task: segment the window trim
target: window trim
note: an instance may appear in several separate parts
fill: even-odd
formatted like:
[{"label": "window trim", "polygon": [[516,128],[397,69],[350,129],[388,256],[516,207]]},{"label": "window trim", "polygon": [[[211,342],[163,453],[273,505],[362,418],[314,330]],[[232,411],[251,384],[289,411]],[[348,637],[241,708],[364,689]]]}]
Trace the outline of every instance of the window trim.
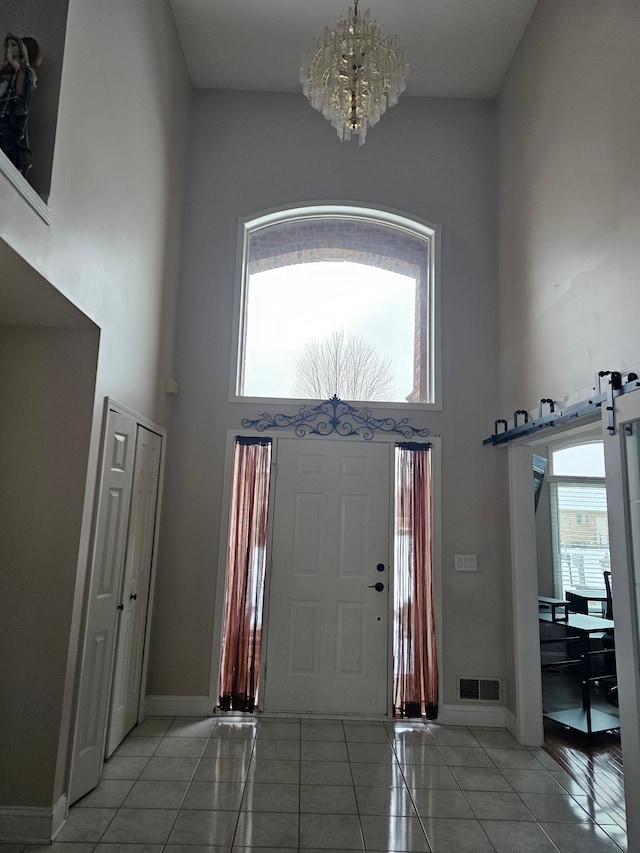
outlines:
[{"label": "window trim", "polygon": [[441,226],[397,210],[363,204],[325,201],[270,209],[254,215],[237,218],[236,268],[232,328],[232,349],[229,380],[229,402],[256,405],[298,406],[311,402],[305,398],[261,397],[241,395],[237,393],[238,381],[242,367],[245,306],[246,299],[245,286],[247,263],[248,235],[253,231],[289,220],[321,218],[333,215],[369,220],[377,224],[401,228],[429,241],[428,264],[429,271],[428,294],[429,318],[427,333],[430,342],[429,361],[429,384],[432,391],[430,402],[403,403],[399,402],[370,401],[365,404],[375,410],[428,410],[441,411],[441,363],[440,266]]}]

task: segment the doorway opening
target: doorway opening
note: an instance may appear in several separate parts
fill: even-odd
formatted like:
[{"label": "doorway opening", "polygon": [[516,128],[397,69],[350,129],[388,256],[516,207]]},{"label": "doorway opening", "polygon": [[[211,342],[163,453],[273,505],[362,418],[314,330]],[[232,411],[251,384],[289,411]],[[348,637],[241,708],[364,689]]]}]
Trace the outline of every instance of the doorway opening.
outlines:
[{"label": "doorway opening", "polygon": [[[636,533],[639,457],[634,442],[640,417],[640,394],[625,393],[614,401],[614,410],[602,408],[600,424],[589,423],[564,433],[564,437],[596,437],[604,439],[608,516],[613,584],[613,597],[624,771],[623,777],[621,763],[609,760],[606,750],[594,751],[599,739],[615,735],[606,733],[596,737],[571,733],[574,743],[569,749],[581,762],[582,780],[577,772],[573,777],[577,784],[595,795],[597,804],[615,810],[624,822],[624,800],[629,804],[626,816],[629,847],[635,849],[640,838],[640,825],[636,809],[640,788],[640,727],[638,723],[640,684],[638,677],[638,586]],[[528,746],[541,746],[544,742],[541,695],[538,610],[533,604],[538,593],[534,504],[531,498],[532,454],[546,443],[541,439],[509,445],[509,498],[511,541],[511,574],[514,617],[514,683],[515,713],[507,722],[520,742]],[[563,767],[571,773],[571,763]]]},{"label": "doorway opening", "polygon": [[[254,712],[390,717],[394,711],[400,716],[437,716],[438,688],[433,567],[434,541],[431,442],[396,445],[387,438],[369,440],[279,437],[246,437],[235,437],[229,521],[226,538],[224,615],[221,630],[220,672],[216,700],[217,709]],[[262,463],[243,466],[238,460],[253,446]]]},{"label": "doorway opening", "polygon": [[587,439],[581,436],[550,444],[545,450],[536,448],[548,461],[548,475],[542,484],[536,509],[536,530],[543,712],[546,721],[556,721],[588,734],[616,729],[619,725],[611,585],[611,569],[603,443],[600,437]]}]

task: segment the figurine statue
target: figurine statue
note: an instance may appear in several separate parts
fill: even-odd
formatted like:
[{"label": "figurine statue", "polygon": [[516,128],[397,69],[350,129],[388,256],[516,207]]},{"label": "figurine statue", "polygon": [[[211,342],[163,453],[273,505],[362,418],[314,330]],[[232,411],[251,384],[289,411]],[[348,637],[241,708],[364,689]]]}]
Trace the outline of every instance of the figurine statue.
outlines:
[{"label": "figurine statue", "polygon": [[37,77],[35,69],[40,63],[41,56],[37,42],[29,37],[18,38],[9,33],[4,40],[4,56],[0,69],[0,148],[22,174],[26,176],[33,159],[28,138],[28,123],[30,104],[32,93],[36,86]]}]

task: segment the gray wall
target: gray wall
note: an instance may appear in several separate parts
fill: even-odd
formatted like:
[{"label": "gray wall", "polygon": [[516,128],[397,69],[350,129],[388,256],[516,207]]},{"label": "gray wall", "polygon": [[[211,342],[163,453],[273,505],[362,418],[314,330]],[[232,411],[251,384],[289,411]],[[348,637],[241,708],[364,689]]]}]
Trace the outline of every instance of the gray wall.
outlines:
[{"label": "gray wall", "polygon": [[0,776],[0,805],[16,802],[32,806],[50,802],[62,719],[63,696],[81,524],[80,508],[84,495],[95,382],[98,336],[95,330],[0,325],[0,392],[3,402],[0,414],[2,493],[0,500],[0,599],[3,608],[0,623],[0,725],[2,732],[2,772]]},{"label": "gray wall", "polygon": [[[225,432],[263,410],[264,404],[228,402],[236,260],[237,219],[274,207],[318,200],[348,201],[392,208],[442,225],[442,338],[443,412],[397,409],[442,438],[442,515],[444,671],[446,703],[455,702],[455,675],[503,675],[502,567],[496,509],[496,456],[481,443],[490,432],[498,402],[497,347],[495,115],[491,102],[402,99],[373,130],[362,148],[339,141],[330,125],[299,95],[200,92],[195,95],[185,214],[185,231],[177,337],[177,372],[180,383],[170,438],[149,689],[150,694],[202,696],[208,694],[220,520],[227,510],[222,501]],[[480,571],[476,574],[453,572],[453,553],[477,553]]]},{"label": "gray wall", "polygon": [[[640,5],[634,0],[539,0],[504,82],[498,101],[500,340],[501,418],[518,409],[536,409],[538,400],[548,396],[559,402],[589,396],[596,371],[610,369],[624,371],[639,363],[640,345],[637,329],[640,210],[640,113],[638,106],[640,71]],[[507,636],[509,682],[514,674],[509,630]]]},{"label": "gray wall", "polygon": [[[191,89],[168,0],[111,0],[105,3],[70,0],[50,195],[51,226],[46,226],[4,177],[0,178],[0,322],[16,328],[2,333],[3,381],[15,397],[13,413],[3,419],[2,444],[23,457],[33,494],[34,524],[42,522],[36,543],[14,535],[5,544],[0,573],[11,595],[0,598],[1,618],[0,669],[6,677],[2,692],[3,766],[0,805],[53,806],[65,790],[68,750],[93,510],[104,397],[108,396],[164,426],[171,414],[163,392],[164,378],[173,373],[173,341],[182,204],[182,181]],[[13,460],[10,480],[2,487],[20,494],[19,465]],[[75,438],[77,458],[65,479],[63,461]],[[15,418],[22,411],[39,428],[21,433]],[[49,557],[52,533],[62,512],[65,521],[57,526],[59,553]],[[68,326],[84,326],[83,331],[59,329],[33,333],[29,326]],[[24,597],[17,601],[18,577],[24,578]],[[46,411],[51,411],[51,434],[46,430]],[[66,419],[81,418],[65,432]],[[30,466],[40,464],[39,482]],[[52,458],[59,437],[60,458]]]},{"label": "gray wall", "polygon": [[638,287],[640,208],[640,113],[638,105],[640,6],[635,0],[539,0],[499,96],[501,374],[502,412],[535,408],[540,397],[559,399],[590,386],[598,370],[630,368],[640,360],[636,315],[640,299]]}]

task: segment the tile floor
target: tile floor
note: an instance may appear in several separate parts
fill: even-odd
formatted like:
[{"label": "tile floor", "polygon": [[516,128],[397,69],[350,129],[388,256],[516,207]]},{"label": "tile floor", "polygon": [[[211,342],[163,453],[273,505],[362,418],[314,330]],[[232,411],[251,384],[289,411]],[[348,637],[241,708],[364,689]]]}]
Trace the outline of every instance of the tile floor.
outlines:
[{"label": "tile floor", "polygon": [[215,718],[149,718],[132,732],[105,765],[99,786],[71,808],[69,818],[52,847],[0,845],[0,853],[236,853],[304,853],[366,851],[426,851],[432,853],[616,853],[627,849],[624,829],[593,800],[541,749],[523,749],[506,730],[442,726],[420,723],[219,717]]}]

